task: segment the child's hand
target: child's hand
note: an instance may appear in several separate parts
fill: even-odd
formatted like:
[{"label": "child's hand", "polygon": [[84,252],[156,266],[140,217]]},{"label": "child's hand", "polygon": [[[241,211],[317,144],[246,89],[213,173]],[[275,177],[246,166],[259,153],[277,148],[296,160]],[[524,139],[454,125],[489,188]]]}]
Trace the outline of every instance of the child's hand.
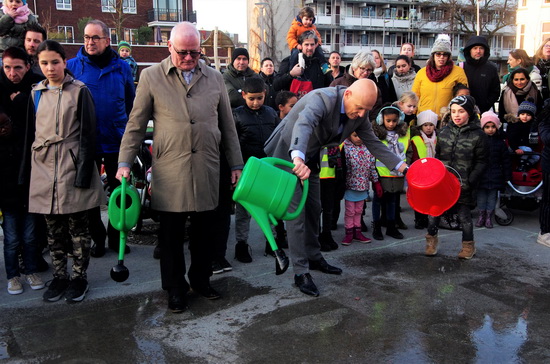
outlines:
[{"label": "child's hand", "polygon": [[524,151],[521,149],[517,149],[515,152],[515,153],[520,155],[524,154]]},{"label": "child's hand", "polygon": [[383,189],[380,182],[378,181],[372,183],[373,189],[375,191],[376,195],[378,198],[382,198],[383,196]]},{"label": "child's hand", "polygon": [[17,9],[15,8],[11,8],[13,9],[9,9],[8,8],[7,13],[10,17],[14,18],[18,15],[17,13]]}]

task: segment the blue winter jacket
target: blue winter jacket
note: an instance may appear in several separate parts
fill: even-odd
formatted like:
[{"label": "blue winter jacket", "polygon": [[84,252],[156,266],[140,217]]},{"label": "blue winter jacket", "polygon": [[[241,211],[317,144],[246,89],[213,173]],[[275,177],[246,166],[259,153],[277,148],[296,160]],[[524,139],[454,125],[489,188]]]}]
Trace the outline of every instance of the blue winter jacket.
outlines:
[{"label": "blue winter jacket", "polygon": [[132,108],[135,95],[135,89],[131,70],[128,64],[120,58],[118,54],[108,47],[107,51],[114,53],[111,62],[107,67],[101,69],[94,63],[89,60],[88,56],[83,53],[82,47],[76,57],[67,61],[67,67],[73,74],[75,78],[85,83],[93,96],[96,112],[97,121],[96,125],[97,131],[97,154],[118,153],[120,148],[121,140]]}]

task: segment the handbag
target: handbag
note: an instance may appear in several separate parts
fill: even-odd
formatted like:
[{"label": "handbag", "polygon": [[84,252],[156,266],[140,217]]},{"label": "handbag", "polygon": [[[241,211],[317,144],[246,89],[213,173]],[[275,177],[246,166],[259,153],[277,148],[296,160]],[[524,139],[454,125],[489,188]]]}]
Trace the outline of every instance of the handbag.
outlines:
[{"label": "handbag", "polygon": [[292,92],[296,94],[298,99],[305,95],[313,90],[313,85],[311,81],[303,79],[304,78],[296,78],[292,80],[290,87],[290,92]]}]

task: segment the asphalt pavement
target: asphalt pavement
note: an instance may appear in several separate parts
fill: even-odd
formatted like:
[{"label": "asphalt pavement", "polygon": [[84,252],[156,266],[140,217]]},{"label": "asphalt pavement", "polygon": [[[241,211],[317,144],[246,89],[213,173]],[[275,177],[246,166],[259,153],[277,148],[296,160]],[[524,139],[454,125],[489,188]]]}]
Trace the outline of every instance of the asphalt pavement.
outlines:
[{"label": "asphalt pavement", "polygon": [[[402,241],[389,238],[367,244],[355,243],[324,254],[328,262],[345,270],[341,276],[329,276],[316,271],[311,273],[322,294],[317,298],[306,296],[294,286],[292,269],[276,277],[274,258],[263,256],[265,240],[254,221],[251,228],[252,264],[243,264],[233,260],[234,236],[230,236],[227,258],[233,265],[234,271],[213,276],[211,285],[224,296],[219,300],[209,301],[194,294],[189,294],[189,308],[181,314],[173,314],[167,308],[167,296],[160,288],[159,261],[152,258],[154,245],[134,244],[125,259],[131,277],[124,283],[111,281],[109,271],[118,261],[114,251],[91,261],[88,276],[91,288],[85,300],[77,305],[64,302],[47,303],[42,300],[44,290],[32,291],[28,285],[22,295],[8,295],[4,271],[0,276],[0,362],[15,363],[467,363],[550,363],[550,248],[535,243],[538,230],[538,211],[513,211],[516,219],[509,227],[475,228],[477,254],[470,262],[457,259],[461,237],[460,231],[440,230],[440,248],[437,257],[423,256],[425,231],[413,229],[413,212],[406,206],[402,217],[409,226]],[[338,242],[344,235],[341,217],[338,229],[332,233]],[[51,279],[51,270],[40,274],[45,281]]]}]

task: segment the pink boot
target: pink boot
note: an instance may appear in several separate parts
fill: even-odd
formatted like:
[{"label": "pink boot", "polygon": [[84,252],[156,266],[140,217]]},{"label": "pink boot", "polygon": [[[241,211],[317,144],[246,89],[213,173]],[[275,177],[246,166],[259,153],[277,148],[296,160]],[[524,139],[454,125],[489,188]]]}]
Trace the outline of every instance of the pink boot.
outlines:
[{"label": "pink boot", "polygon": [[364,243],[370,243],[371,241],[372,240],[364,236],[361,232],[361,227],[354,227],[353,230],[353,240],[355,240]]},{"label": "pink boot", "polygon": [[346,234],[344,238],[341,243],[341,244],[346,246],[351,245],[352,242],[354,238],[354,229],[352,228],[345,228]]}]

